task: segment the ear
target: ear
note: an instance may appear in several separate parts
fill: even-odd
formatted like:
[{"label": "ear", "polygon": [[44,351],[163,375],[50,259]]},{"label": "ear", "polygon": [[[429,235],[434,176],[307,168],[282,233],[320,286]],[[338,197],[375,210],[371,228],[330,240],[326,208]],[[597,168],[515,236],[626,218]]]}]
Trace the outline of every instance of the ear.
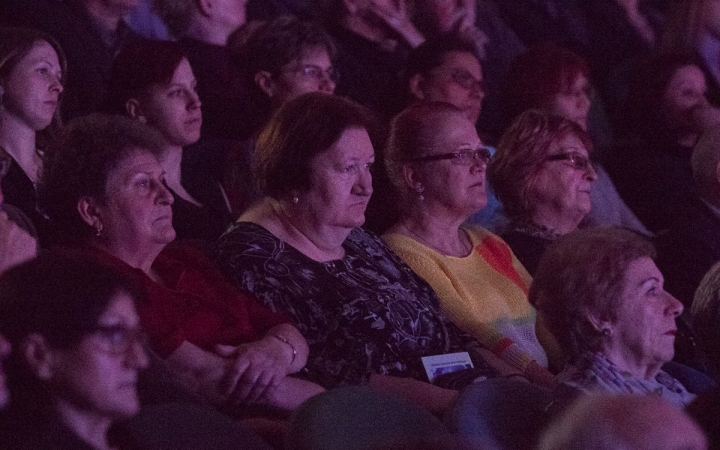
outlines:
[{"label": "ear", "polygon": [[275,84],[273,80],[272,75],[267,71],[260,71],[255,74],[254,79],[255,83],[262,92],[266,94],[269,98],[273,98],[275,91]]},{"label": "ear", "polygon": [[415,74],[410,78],[409,83],[409,87],[410,91],[417,99],[421,100],[425,100],[424,86],[425,82],[424,78],[422,74]]},{"label": "ear", "polygon": [[409,164],[405,164],[402,169],[403,176],[407,185],[409,186],[412,191],[416,191],[419,186],[422,186],[422,181],[421,177],[419,173],[413,165]]},{"label": "ear", "polygon": [[207,17],[211,16],[211,10],[213,6],[213,0],[196,0],[195,2],[198,10],[201,15]]},{"label": "ear", "polygon": [[144,124],[148,123],[145,115],[142,110],[139,100],[132,98],[126,101],[125,107],[126,111],[131,118],[139,121]]},{"label": "ear", "polygon": [[603,330],[609,330],[613,327],[609,320],[602,318],[596,313],[586,313],[586,317],[588,321],[596,331],[600,334],[602,334]]},{"label": "ear", "polygon": [[54,353],[44,337],[36,332],[27,336],[22,342],[19,350],[25,363],[26,363],[34,375],[39,379],[44,380],[48,380],[53,376],[54,370]]},{"label": "ear", "polygon": [[99,208],[98,208],[95,200],[89,197],[82,197],[78,202],[77,209],[83,221],[93,228],[98,230],[98,227],[102,228],[102,226]]},{"label": "ear", "polygon": [[718,163],[716,166],[716,171],[715,173],[717,185],[720,185],[720,162],[718,162]]}]

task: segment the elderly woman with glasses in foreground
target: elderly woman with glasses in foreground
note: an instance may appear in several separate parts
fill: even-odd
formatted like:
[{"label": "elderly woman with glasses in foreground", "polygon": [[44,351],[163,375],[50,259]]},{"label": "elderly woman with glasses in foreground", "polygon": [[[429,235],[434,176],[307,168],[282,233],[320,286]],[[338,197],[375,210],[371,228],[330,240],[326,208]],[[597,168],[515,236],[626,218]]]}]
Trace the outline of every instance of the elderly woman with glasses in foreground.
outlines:
[{"label": "elderly woman with glasses in foreground", "polygon": [[576,229],[591,209],[591,187],[598,176],[589,158],[592,146],[589,136],[576,122],[539,110],[528,110],[519,116],[504,134],[498,146],[498,150],[488,168],[488,179],[512,223],[501,235],[530,274],[534,275],[540,258],[547,247],[553,240]]},{"label": "elderly woman with glasses in foreground", "polygon": [[463,222],[486,204],[486,187],[485,172],[491,156],[479,138],[473,124],[460,109],[446,103],[424,103],[409,107],[393,119],[386,157],[388,173],[399,196],[402,207],[401,217],[383,237],[392,249],[432,286],[438,295],[442,306],[455,323],[478,339],[485,347],[499,357],[506,367],[515,373],[519,371],[536,383],[551,384],[552,376],[547,370],[548,358],[536,335],[534,310],[526,299],[531,277],[502,240],[481,227],[464,227]]},{"label": "elderly woman with glasses in foreground", "polygon": [[557,339],[568,359],[565,369],[557,376],[557,381],[585,392],[601,391],[616,394],[656,395],[682,407],[687,406],[694,397],[680,382],[661,369],[662,365],[673,359],[677,318],[683,310],[682,304],[663,289],[663,277],[653,262],[655,252],[652,244],[632,232],[617,228],[600,228],[576,231],[560,238],[550,246],[541,261],[529,293],[530,302],[537,308],[539,316]]},{"label": "elderly woman with glasses in foreground", "polygon": [[3,448],[16,449],[82,448],[86,449],[133,448],[127,436],[113,426],[118,422],[136,414],[140,407],[136,387],[139,371],[149,363],[143,349],[139,321],[134,304],[143,300],[141,289],[127,278],[94,260],[76,254],[48,253],[33,261],[9,270],[0,281],[0,329],[14,349],[5,366],[10,393],[10,405],[3,413],[0,423],[0,432]]}]

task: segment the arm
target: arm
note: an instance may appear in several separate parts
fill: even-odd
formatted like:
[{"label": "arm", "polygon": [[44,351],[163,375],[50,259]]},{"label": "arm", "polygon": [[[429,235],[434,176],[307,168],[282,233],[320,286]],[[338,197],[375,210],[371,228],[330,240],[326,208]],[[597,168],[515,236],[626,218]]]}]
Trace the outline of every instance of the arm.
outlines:
[{"label": "arm", "polygon": [[396,32],[413,48],[421,44],[425,39],[423,35],[417,29],[410,19],[406,4],[406,0],[371,0],[370,5],[371,10],[391,28]]},{"label": "arm", "polygon": [[[227,351],[233,356],[225,357],[204,350],[186,341],[171,354],[166,360],[168,367],[190,391],[213,404],[222,405],[231,402],[236,404],[257,402],[287,409],[293,409],[310,397],[324,390],[316,384],[286,376],[288,368],[295,367],[286,363],[280,370],[280,374],[265,386],[255,387],[260,376],[252,378],[258,372],[248,371],[253,375],[248,379],[255,384],[250,384],[243,375],[237,376],[237,371],[243,366],[247,372],[248,366],[243,365],[249,354],[257,350],[241,351],[239,347],[231,347],[234,351]],[[230,396],[237,390],[247,393],[245,398],[234,398]],[[285,352],[287,358],[286,344],[278,341],[278,352]],[[227,385],[229,379],[236,379],[238,384],[230,389]],[[272,374],[279,374],[276,367]],[[249,395],[257,396],[254,401]],[[261,344],[254,347],[261,347],[266,344]]]},{"label": "arm", "polygon": [[1,273],[16,265],[20,264],[36,257],[37,251],[37,241],[30,235],[14,222],[10,220],[4,211],[0,211],[0,273]]}]

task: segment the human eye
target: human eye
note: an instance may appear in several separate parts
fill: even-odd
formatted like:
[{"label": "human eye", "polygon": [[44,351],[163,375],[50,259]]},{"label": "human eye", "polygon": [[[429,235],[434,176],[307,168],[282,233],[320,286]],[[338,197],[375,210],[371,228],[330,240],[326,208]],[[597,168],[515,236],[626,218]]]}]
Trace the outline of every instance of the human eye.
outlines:
[{"label": "human eye", "polygon": [[367,170],[370,170],[373,166],[375,163],[375,161],[371,161],[364,164],[364,168]]}]

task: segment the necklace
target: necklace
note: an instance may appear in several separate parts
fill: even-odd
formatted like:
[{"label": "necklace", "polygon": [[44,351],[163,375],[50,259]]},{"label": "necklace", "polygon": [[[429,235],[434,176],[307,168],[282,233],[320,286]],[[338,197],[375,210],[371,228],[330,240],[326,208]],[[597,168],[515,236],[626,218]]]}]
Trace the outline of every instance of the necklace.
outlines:
[{"label": "necklace", "polygon": [[[454,252],[449,252],[436,246],[419,234],[406,225],[403,226],[407,229],[410,233],[416,237],[425,245],[431,248],[441,254],[447,256],[457,256],[452,253]],[[465,232],[460,229],[459,228],[458,233],[462,232],[466,239],[462,239],[462,237],[458,236],[460,242],[463,247],[463,254],[459,257],[464,257],[468,255],[472,248],[472,243],[470,239]],[[470,241],[469,243],[466,241]]]}]

